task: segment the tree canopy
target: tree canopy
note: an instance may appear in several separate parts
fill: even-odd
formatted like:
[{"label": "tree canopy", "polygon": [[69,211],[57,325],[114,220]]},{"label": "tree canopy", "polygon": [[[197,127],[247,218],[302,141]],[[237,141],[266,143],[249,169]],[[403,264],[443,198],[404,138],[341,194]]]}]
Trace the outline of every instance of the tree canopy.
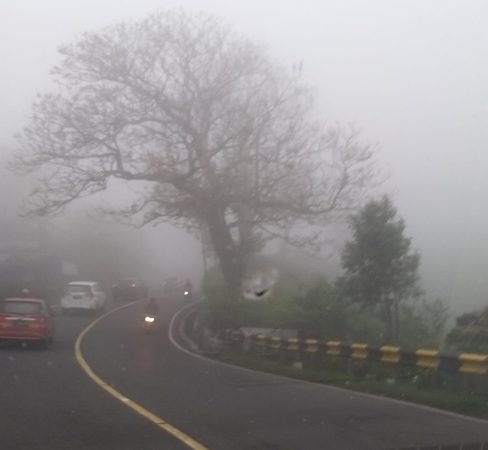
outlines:
[{"label": "tree canopy", "polygon": [[99,209],[101,213],[142,224],[168,221],[188,228],[203,227],[219,261],[228,287],[235,291],[240,285],[248,256],[262,247],[267,240],[280,237],[298,245],[310,244],[316,233],[298,233],[306,227],[318,226],[356,207],[374,177],[374,153],[370,147],[360,143],[357,130],[351,127],[327,126],[317,113],[312,92],[302,80],[300,70],[285,67],[275,62],[264,49],[232,31],[212,16],[174,10],[155,13],[138,22],[118,24],[95,33],[86,33],[78,41],[60,48],[62,60],[52,71],[58,90],[41,95],[33,107],[30,122],[19,135],[20,148],[13,165],[20,172],[37,171],[39,178],[28,204],[28,213],[44,215],[57,213],[77,199],[104,191],[112,186],[111,180],[118,179],[137,187],[123,206]]},{"label": "tree canopy", "polygon": [[383,199],[370,201],[356,214],[351,217],[350,224],[354,239],[346,243],[342,256],[342,265],[345,270],[345,274],[341,281],[342,286],[347,296],[353,300],[369,307],[380,306],[386,324],[389,337],[394,337],[398,332],[398,304],[403,300],[420,295],[417,272],[420,260],[419,254],[411,250],[411,239],[404,236],[405,224],[403,220],[397,217],[397,211],[388,197],[384,195]]}]

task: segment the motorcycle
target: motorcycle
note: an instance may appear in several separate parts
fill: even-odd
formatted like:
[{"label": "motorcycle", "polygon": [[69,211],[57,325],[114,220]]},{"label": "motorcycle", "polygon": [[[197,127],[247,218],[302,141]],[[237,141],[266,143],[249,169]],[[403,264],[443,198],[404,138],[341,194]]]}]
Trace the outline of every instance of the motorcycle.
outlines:
[{"label": "motorcycle", "polygon": [[192,298],[192,289],[189,287],[184,287],[183,296],[183,297],[186,301],[191,302]]},{"label": "motorcycle", "polygon": [[143,328],[146,333],[152,333],[156,331],[158,327],[158,319],[156,315],[152,314],[147,314],[147,312],[144,316]]}]

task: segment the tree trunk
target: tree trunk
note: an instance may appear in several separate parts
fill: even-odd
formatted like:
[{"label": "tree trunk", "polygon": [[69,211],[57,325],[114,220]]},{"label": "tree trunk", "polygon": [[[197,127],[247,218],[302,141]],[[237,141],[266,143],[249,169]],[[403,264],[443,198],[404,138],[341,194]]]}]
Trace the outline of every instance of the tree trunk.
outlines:
[{"label": "tree trunk", "polygon": [[384,309],[385,333],[385,342],[386,344],[390,344],[392,343],[393,335],[393,328],[392,307],[391,302],[389,299],[385,299],[384,302]]},{"label": "tree trunk", "polygon": [[223,214],[218,213],[208,218],[209,233],[211,238],[214,250],[219,262],[220,267],[228,290],[231,297],[231,301],[237,300],[240,296],[242,279],[244,272],[244,263],[240,254],[239,249],[233,239],[229,229],[226,224]]},{"label": "tree trunk", "polygon": [[395,343],[399,343],[400,329],[399,306],[398,300],[395,300],[393,304],[393,312],[394,316],[393,319],[394,323],[393,332],[393,337],[395,341]]}]

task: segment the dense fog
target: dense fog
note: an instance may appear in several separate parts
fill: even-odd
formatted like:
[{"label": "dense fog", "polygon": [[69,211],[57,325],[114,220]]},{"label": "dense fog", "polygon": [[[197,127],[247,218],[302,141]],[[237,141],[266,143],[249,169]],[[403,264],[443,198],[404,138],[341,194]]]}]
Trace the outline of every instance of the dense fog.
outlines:
[{"label": "dense fog", "polygon": [[[26,124],[36,95],[54,87],[48,71],[59,61],[58,47],[79,38],[84,31],[96,31],[113,23],[141,18],[158,8],[178,5],[215,14],[236,30],[264,46],[272,57],[287,65],[299,64],[306,82],[314,87],[321,111],[328,122],[353,123],[362,130],[361,139],[378,147],[377,159],[385,181],[370,194],[389,193],[407,225],[406,231],[421,256],[420,272],[423,286],[429,296],[444,298],[455,313],[471,309],[488,303],[488,279],[486,272],[488,215],[485,211],[485,196],[488,191],[487,162],[488,77],[486,18],[488,5],[481,0],[468,2],[439,0],[426,2],[356,1],[251,1],[241,3],[220,1],[86,1],[81,3],[47,0],[42,2],[21,0],[0,5],[0,143],[2,165],[16,153],[18,144],[14,137]],[[84,264],[89,256],[82,252],[88,248],[102,265],[117,259],[117,269],[107,279],[135,274],[156,280],[168,276],[188,277],[199,283],[203,272],[201,246],[198,237],[167,224],[138,228],[102,223],[90,217],[93,205],[101,198],[86,199],[67,208],[65,215],[46,219],[18,218],[31,178],[21,178],[2,167],[0,182],[0,243],[5,247],[14,242],[33,242],[61,253],[64,259]],[[336,240],[314,257],[299,255],[298,260],[312,270],[335,275],[338,271],[340,245],[347,233],[342,225],[333,225],[329,236]],[[123,192],[115,189],[103,201],[115,201]],[[271,253],[282,247],[277,244],[268,248]],[[289,259],[297,253],[281,250]]]}]

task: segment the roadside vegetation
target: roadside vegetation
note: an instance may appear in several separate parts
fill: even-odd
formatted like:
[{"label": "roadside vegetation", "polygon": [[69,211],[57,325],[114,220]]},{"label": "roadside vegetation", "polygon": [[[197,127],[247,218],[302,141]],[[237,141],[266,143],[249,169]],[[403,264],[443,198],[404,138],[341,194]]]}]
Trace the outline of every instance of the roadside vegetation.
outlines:
[{"label": "roadside vegetation", "polygon": [[[267,264],[279,267],[281,276],[269,297],[262,301],[228,302],[218,268],[210,270],[204,280],[205,300],[200,311],[202,322],[217,336],[223,336],[225,330],[246,327],[260,328],[265,332],[287,329],[302,339],[334,340],[365,343],[374,346],[389,344],[399,345],[403,350],[436,349],[446,352],[488,352],[488,309],[458,316],[454,329],[447,332],[448,309],[441,299],[430,299],[423,293],[418,276],[420,255],[412,249],[411,242],[405,235],[405,226],[388,196],[368,203],[349,219],[352,239],[345,243],[342,255],[342,274],[335,277],[286,268],[280,256],[263,258]],[[367,371],[359,362],[341,358],[331,358],[319,365],[303,360],[298,366],[280,357],[226,345],[215,356],[223,361],[262,371],[408,401],[487,419],[488,381],[484,376],[468,374],[440,372],[413,367],[367,363]],[[259,267],[263,263],[262,259],[255,264]]]},{"label": "roadside vegetation", "polygon": [[457,317],[453,328],[448,334],[446,340],[446,345],[451,349],[462,352],[468,352],[488,354],[488,307],[483,309],[463,314]]},{"label": "roadside vegetation", "polygon": [[326,274],[312,275],[295,270],[286,270],[278,257],[267,257],[266,263],[280,269],[280,277],[269,298],[255,302],[243,301],[235,303],[228,302],[218,268],[209,271],[204,281],[204,289],[207,299],[203,308],[203,317],[212,329],[219,331],[229,328],[253,327],[296,330],[298,337],[362,342],[372,345],[393,344],[408,348],[437,348],[442,345],[449,310],[440,299],[429,300],[423,293],[419,285],[417,272],[421,257],[411,249],[411,240],[404,236],[405,225],[387,196],[379,200],[369,202],[356,215],[352,215],[349,222],[353,238],[345,244],[342,261],[343,275],[334,279]]}]

